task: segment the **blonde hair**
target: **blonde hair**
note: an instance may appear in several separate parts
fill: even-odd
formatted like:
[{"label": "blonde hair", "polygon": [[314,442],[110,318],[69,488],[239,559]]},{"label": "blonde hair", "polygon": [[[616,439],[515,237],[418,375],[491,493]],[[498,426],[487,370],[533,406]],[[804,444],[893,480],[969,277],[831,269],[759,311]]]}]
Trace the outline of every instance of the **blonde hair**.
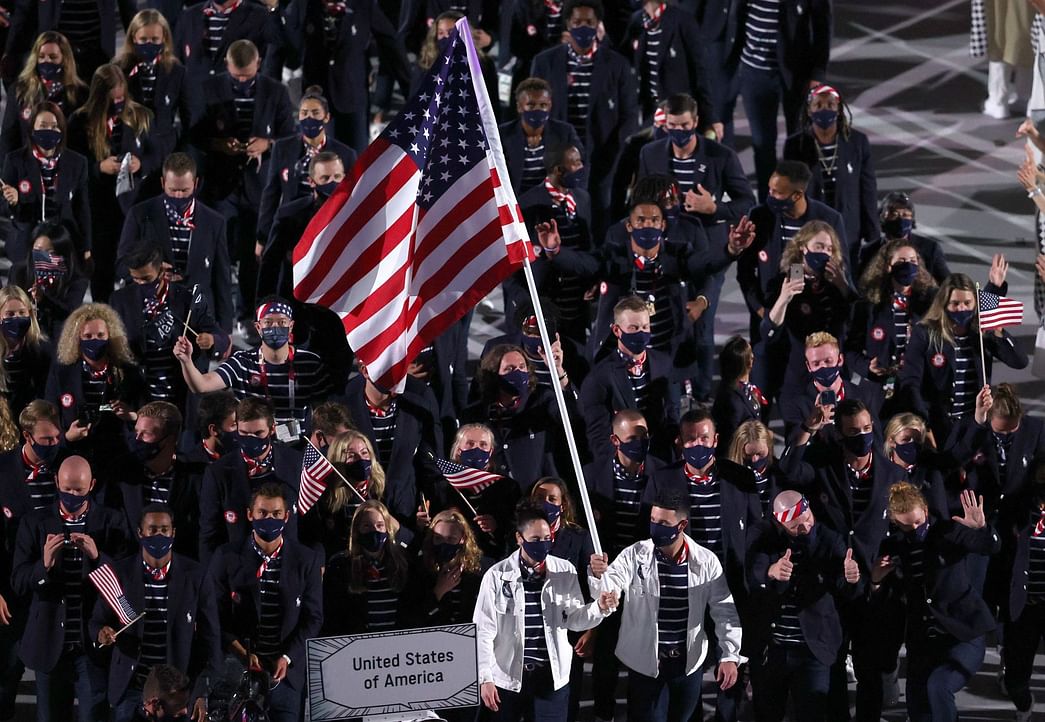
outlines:
[{"label": "blonde hair", "polygon": [[489,437],[491,453],[495,442],[494,434],[491,428],[485,424],[479,423],[469,423],[460,427],[457,432],[450,450],[450,458],[456,458],[460,450],[463,439],[465,433],[471,431],[480,431]]},{"label": "blonde hair", "polygon": [[827,345],[833,345],[841,351],[841,347],[837,338],[829,332],[820,331],[809,334],[806,338],[804,348],[811,349]]},{"label": "blonde hair", "polygon": [[74,364],[81,358],[80,345],[80,335],[85,324],[94,320],[100,320],[106,324],[109,338],[108,351],[109,360],[116,366],[135,365],[135,361],[129,347],[125,327],[116,312],[108,304],[88,303],[77,308],[67,318],[58,341],[57,354],[57,362],[64,365]]},{"label": "blonde hair", "polygon": [[161,25],[163,40],[163,49],[156,63],[168,72],[174,64],[179,62],[173,52],[173,39],[171,30],[168,22],[162,13],[154,9],[145,9],[138,12],[132,19],[126,31],[123,47],[120,55],[114,62],[118,63],[125,73],[140,62],[135,49],[134,37],[142,28],[152,25]]},{"label": "blonde hair", "polygon": [[781,271],[787,272],[791,264],[802,264],[804,260],[804,252],[807,245],[815,236],[821,233],[826,233],[832,239],[832,248],[831,257],[844,272],[847,265],[839,237],[834,228],[824,221],[812,220],[803,225],[787,244],[781,256],[780,265]]},{"label": "blonde hair", "polygon": [[[961,273],[954,273],[947,277],[937,291],[932,303],[920,322],[928,331],[930,344],[937,350],[941,349],[944,343],[954,345],[955,339],[952,329],[952,323],[946,314],[947,306],[954,291],[966,291],[975,294],[976,290],[975,284],[969,276]],[[970,322],[968,332],[973,338],[979,331],[978,318],[974,315]]]},{"label": "blonde hair", "polygon": [[766,444],[768,451],[767,455],[771,464],[774,458],[774,434],[765,424],[756,420],[748,420],[737,427],[730,442],[727,454],[727,459],[740,465],[744,465],[744,447],[748,444],[762,442]]},{"label": "blonde hair", "polygon": [[396,535],[399,529],[399,523],[393,518],[385,505],[374,499],[370,499],[360,505],[353,514],[349,541],[347,550],[351,561],[351,571],[350,590],[354,593],[362,593],[366,591],[366,568],[369,563],[366,559],[361,545],[359,527],[370,511],[376,511],[384,519],[388,537],[382,550],[382,560],[389,583],[393,591],[398,592],[404,588],[408,574],[408,563],[405,553],[396,541]]},{"label": "blonde hair", "polygon": [[432,573],[438,572],[439,568],[434,559],[432,552],[434,529],[437,524],[444,523],[455,525],[462,531],[463,549],[455,556],[454,560],[459,560],[463,571],[475,574],[480,572],[482,554],[478,546],[475,534],[471,526],[462,514],[455,509],[446,509],[438,513],[432,518],[426,531],[422,545],[423,558],[425,567]]},{"label": "blonde hair", "polygon": [[25,64],[16,81],[15,93],[18,103],[22,106],[34,107],[38,103],[47,99],[46,92],[37,72],[37,58],[42,47],[47,44],[55,44],[59,46],[62,56],[62,81],[66,102],[71,106],[75,105],[80,94],[86,90],[87,86],[78,76],[74,54],[68,39],[61,33],[54,31],[45,31],[38,36],[31,49]]},{"label": "blonde hair", "polygon": [[457,11],[450,10],[442,13],[436,17],[429,27],[420,49],[417,62],[418,67],[423,70],[431,68],[439,54],[438,42],[437,40],[438,26],[441,21],[450,20],[455,22],[466,16]]},{"label": "blonde hair", "polygon": [[889,487],[888,504],[888,512],[890,516],[908,513],[918,508],[928,509],[928,505],[921,491],[913,485],[907,482],[899,482]]},{"label": "blonde hair", "polygon": [[8,301],[15,300],[22,302],[29,311],[30,325],[25,337],[25,343],[35,349],[39,349],[48,338],[39,325],[36,308],[27,292],[19,286],[14,284],[10,284],[0,288],[0,310]]},{"label": "blonde hair", "polygon": [[935,281],[925,267],[924,261],[912,243],[906,239],[894,239],[883,245],[871,260],[860,280],[860,289],[863,296],[872,304],[876,306],[886,300],[891,298],[893,291],[891,272],[891,258],[899,249],[908,248],[914,251],[918,259],[918,271],[912,284],[912,292],[922,293],[935,287]]},{"label": "blonde hair", "polygon": [[892,439],[902,431],[909,429],[918,431],[921,435],[921,439],[924,443],[927,438],[927,427],[923,418],[915,414],[906,412],[894,415],[887,423],[884,429],[884,450],[887,456],[891,456],[895,450],[895,443]]},{"label": "blonde hair", "polygon": [[130,98],[126,77],[118,65],[111,63],[101,66],[95,71],[91,84],[88,99],[76,114],[84,117],[89,148],[96,159],[103,159],[112,155],[120,150],[111,146],[107,123],[109,117],[110,99],[110,92],[117,87],[123,87],[125,95],[124,106],[120,114],[120,119],[126,132],[131,132],[136,137],[140,137],[147,133],[152,120],[152,111]]},{"label": "blonde hair", "polygon": [[[370,455],[371,465],[371,474],[367,489],[367,495],[370,499],[379,500],[383,497],[386,480],[385,472],[378,459],[376,452],[367,436],[356,430],[349,430],[336,435],[332,438],[327,451],[327,458],[339,472],[343,472],[344,464],[342,460],[346,453],[350,444],[357,440],[362,440]],[[342,509],[350,502],[358,498],[345,484],[341,483],[331,484],[327,498],[327,509],[334,514]]]},{"label": "blonde hair", "polygon": [[10,451],[18,446],[21,440],[20,430],[13,417],[7,398],[4,396],[0,396],[0,452],[6,452]]}]

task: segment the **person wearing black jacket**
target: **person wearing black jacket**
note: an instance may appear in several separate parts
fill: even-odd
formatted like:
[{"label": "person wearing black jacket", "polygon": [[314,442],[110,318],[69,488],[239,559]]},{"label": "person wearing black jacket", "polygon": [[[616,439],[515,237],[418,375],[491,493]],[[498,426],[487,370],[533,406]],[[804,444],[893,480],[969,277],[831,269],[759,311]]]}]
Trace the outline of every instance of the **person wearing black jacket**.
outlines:
[{"label": "person wearing black jacket", "polygon": [[241,321],[246,321],[255,307],[257,264],[255,252],[258,208],[268,171],[272,145],[276,140],[294,135],[295,127],[287,88],[279,82],[259,73],[261,59],[258,48],[249,40],[237,40],[229,48],[225,64],[227,72],[206,79],[202,84],[205,106],[191,133],[193,146],[205,157],[201,174],[206,178],[202,197],[227,220],[233,258],[239,263],[238,286],[241,304],[239,311]]},{"label": "person wearing black jacket", "polygon": [[810,168],[812,176],[807,192],[809,196],[837,210],[843,217],[848,245],[848,266],[853,269],[859,268],[862,246],[879,239],[876,179],[868,140],[865,134],[851,127],[851,112],[835,88],[821,84],[809,91],[801,123],[802,130],[788,137],[784,145],[783,158],[802,161]]},{"label": "person wearing black jacket", "polygon": [[223,546],[216,551],[208,569],[202,606],[207,628],[214,630],[209,639],[211,668],[220,668],[224,652],[229,651],[237,655],[247,667],[260,667],[270,674],[275,685],[269,695],[268,712],[271,722],[298,722],[303,716],[306,665],[306,640],[319,636],[324,620],[322,561],[317,554],[285,532],[288,522],[296,515],[293,498],[288,498],[283,487],[275,483],[263,483],[251,496],[246,511],[252,529],[249,536]]},{"label": "person wearing black jacket", "polygon": [[[712,408],[712,412],[720,437],[719,453],[724,453],[729,446],[737,428],[748,421],[756,421],[764,423],[768,421],[768,403],[758,386],[750,381],[754,362],[754,353],[749,341],[738,335],[730,338],[723,346],[719,356],[720,382],[716,391]],[[767,505],[771,499],[763,499]]]},{"label": "person wearing black jacket", "polygon": [[844,635],[840,608],[864,591],[860,569],[844,536],[817,522],[807,499],[796,491],[782,491],[772,502],[773,515],[754,528],[747,558],[748,583],[752,591],[744,624],[744,650],[752,661],[752,687],[757,719],[763,721],[784,720],[789,694],[794,700],[795,720],[817,722],[826,719],[831,668],[843,647]]},{"label": "person wearing black jacket", "polygon": [[[544,50],[558,46],[565,30],[564,3],[557,0],[511,0],[503,5],[500,19],[501,27],[497,66],[512,75],[512,88],[518,88],[530,74],[536,56]],[[514,116],[517,109],[508,108],[509,117]]]},{"label": "person wearing black jacket", "polygon": [[18,655],[18,648],[28,620],[29,597],[15,592],[12,583],[12,563],[19,528],[24,518],[33,511],[51,507],[58,497],[55,479],[61,440],[58,411],[54,405],[42,400],[32,401],[19,415],[18,422],[24,442],[0,457],[0,598],[9,616],[0,628],[0,709],[13,709],[24,667]]},{"label": "person wearing black jacket", "polygon": [[883,244],[890,240],[903,238],[910,242],[924,260],[927,269],[938,284],[942,283],[951,273],[942,247],[936,240],[914,232],[916,227],[915,208],[913,202],[908,194],[901,191],[893,191],[884,196],[879,206],[880,217],[881,239],[864,246],[861,255],[861,269],[871,260]]},{"label": "person wearing black jacket", "polygon": [[511,184],[517,196],[540,184],[546,176],[549,157],[560,154],[570,147],[579,149],[583,160],[584,148],[575,129],[567,122],[550,118],[553,107],[551,88],[548,82],[540,78],[527,78],[519,84],[515,91],[517,119],[503,123],[498,128]]},{"label": "person wearing black jacket", "polygon": [[292,513],[286,519],[288,536],[297,539],[297,519],[296,506],[301,467],[301,453],[275,440],[275,423],[271,404],[263,399],[247,398],[238,404],[236,413],[238,452],[228,453],[208,466],[203,476],[200,494],[200,560],[206,564],[222,544],[241,545],[249,536],[249,514],[252,496],[262,485],[274,484],[283,490],[279,493]]},{"label": "person wearing black jacket", "polygon": [[329,104],[319,87],[311,87],[307,89],[299,102],[297,115],[299,135],[278,139],[273,146],[268,166],[268,175],[261,195],[259,208],[257,242],[264,246],[270,237],[270,230],[279,209],[293,201],[311,195],[315,186],[309,182],[311,177],[311,162],[321,153],[333,153],[341,160],[343,172],[351,171],[357,157],[356,151],[332,137],[327,128],[331,120]]},{"label": "person wearing black jacket", "polygon": [[[35,227],[31,235],[31,248],[23,262],[12,266],[9,272],[8,297],[15,295],[15,287],[24,291],[41,332],[53,340],[60,336],[62,327],[71,312],[82,304],[89,284],[68,230],[64,225],[54,222],[44,222]],[[20,348],[8,346],[8,354],[17,357],[28,349],[24,346]],[[48,368],[49,362],[30,366],[37,371]],[[44,349],[38,347],[33,355],[39,357]],[[42,394],[38,389],[31,398],[39,398]]]},{"label": "person wearing black jacket", "polygon": [[797,131],[800,111],[809,89],[825,81],[831,46],[832,26],[832,8],[829,0],[811,0],[781,5],[762,4],[752,0],[739,0],[737,10],[730,13],[727,35],[731,47],[726,66],[735,70],[747,117],[750,121],[759,195],[764,200],[770,175],[776,163],[777,123],[782,105],[788,135]]},{"label": "person wearing black jacket", "polygon": [[737,68],[731,66],[728,60],[732,50],[732,36],[730,32],[735,21],[733,17],[739,9],[736,0],[696,0],[695,16],[703,43],[708,84],[715,114],[723,126],[723,134],[716,140],[730,147],[734,147],[734,128],[733,119],[736,102],[740,92],[737,77]]},{"label": "person wearing black jacket", "polygon": [[37,719],[56,722],[70,720],[74,694],[78,702],[77,718],[82,722],[92,722],[105,716],[105,672],[103,660],[95,653],[87,626],[95,604],[101,603],[86,576],[100,566],[131,552],[133,541],[122,515],[97,503],[92,494],[96,483],[89,464],[83,457],[71,456],[64,460],[57,473],[58,501],[48,507],[30,512],[19,526],[12,563],[11,583],[15,594],[31,597],[28,622],[21,640],[20,655],[24,664],[36,673]]},{"label": "person wearing black jacket", "polygon": [[139,522],[135,526],[141,551],[115,563],[112,568],[132,608],[146,617],[117,636],[114,632],[124,626],[108,603],[96,604],[89,625],[89,637],[102,647],[113,646],[108,672],[107,696],[113,711],[113,722],[131,722],[143,702],[143,692],[148,674],[159,665],[167,664],[195,675],[207,659],[205,647],[214,632],[206,627],[208,619],[202,614],[200,601],[205,571],[192,557],[171,551],[179,536],[172,509],[161,503],[150,503],[141,509]]},{"label": "person wearing black jacket", "polygon": [[5,350],[2,361],[6,384],[4,397],[9,409],[11,419],[16,419],[22,410],[35,399],[42,398],[53,357],[53,350],[38,321],[34,305],[28,294],[17,285],[10,284],[0,289],[0,328]]},{"label": "person wearing black jacket", "polygon": [[168,156],[163,164],[161,182],[164,194],[135,205],[128,212],[124,222],[117,253],[117,274],[128,281],[128,259],[142,244],[161,248],[165,269],[171,272],[171,280],[183,282],[201,293],[222,330],[231,334],[234,319],[231,288],[231,265],[226,237],[225,219],[196,196],[198,180],[197,165],[188,154],[178,152]]},{"label": "person wearing black jacket", "polygon": [[644,120],[651,119],[658,101],[679,93],[693,93],[698,105],[702,131],[712,130],[719,139],[723,136],[723,129],[714,107],[709,87],[702,42],[695,17],[675,5],[646,0],[633,14],[618,44],[620,51],[632,59],[632,64],[639,81],[639,99]]},{"label": "person wearing black jacket", "polygon": [[907,715],[914,722],[958,719],[955,696],[979,670],[985,654],[984,635],[995,628],[996,622],[988,606],[972,586],[966,573],[966,556],[971,553],[989,555],[996,553],[1001,545],[998,532],[985,520],[982,497],[967,489],[960,495],[964,515],[941,519],[930,513],[925,498],[909,484],[901,482],[890,487],[888,503],[890,534],[883,542],[870,572],[870,604],[872,608],[894,596],[906,601]]},{"label": "person wearing black jacket", "polygon": [[31,245],[31,233],[41,221],[59,222],[68,229],[78,256],[84,260],[90,257],[92,245],[91,211],[87,188],[88,166],[85,156],[66,148],[67,133],[65,116],[56,104],[46,101],[35,106],[29,119],[30,142],[5,156],[0,178],[3,182],[3,209],[12,220],[14,227],[5,244],[6,255],[14,263],[25,258]]}]

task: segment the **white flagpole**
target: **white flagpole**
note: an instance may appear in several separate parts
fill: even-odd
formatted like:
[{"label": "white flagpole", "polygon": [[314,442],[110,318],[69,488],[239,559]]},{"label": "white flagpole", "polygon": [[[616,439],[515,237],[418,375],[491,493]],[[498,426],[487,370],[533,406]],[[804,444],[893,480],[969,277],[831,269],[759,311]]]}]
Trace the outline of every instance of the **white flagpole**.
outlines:
[{"label": "white flagpole", "polygon": [[976,301],[976,312],[977,334],[979,342],[979,346],[981,362],[981,370],[983,382],[983,386],[987,385],[985,357],[983,338],[983,332],[980,326],[980,285],[977,281],[975,285]]},{"label": "white flagpole", "polygon": [[[358,491],[355,486],[351,483],[333,466],[333,462],[331,462],[331,469],[352,492],[364,503],[368,500]],[[306,435],[302,435],[302,438],[314,449],[321,455],[324,453],[314,445]]]},{"label": "white flagpole", "polygon": [[[522,242],[531,244],[528,233],[518,214],[518,204],[510,184],[496,120],[493,114],[491,103],[483,77],[478,55],[467,20],[463,18],[456,23],[460,39],[465,43],[471,72],[472,84],[489,148],[487,156],[500,183],[495,192],[499,205],[506,207],[514,220],[510,227]],[[523,269],[536,317],[542,343],[553,378],[552,387],[557,403],[578,485],[579,492],[594,550],[598,555],[603,553],[572,427],[551,350],[553,345],[550,340],[527,253]]]}]

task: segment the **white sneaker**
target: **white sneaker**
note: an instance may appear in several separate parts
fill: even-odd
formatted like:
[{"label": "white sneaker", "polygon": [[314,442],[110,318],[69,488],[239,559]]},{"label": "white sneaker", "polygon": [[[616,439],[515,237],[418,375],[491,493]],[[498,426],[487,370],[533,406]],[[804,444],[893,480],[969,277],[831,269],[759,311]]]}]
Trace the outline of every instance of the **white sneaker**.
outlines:
[{"label": "white sneaker", "polygon": [[845,668],[848,685],[857,682],[852,657],[851,655],[847,655],[845,663]]},{"label": "white sneaker", "polygon": [[982,114],[998,120],[1007,119],[1011,116],[1010,107],[1006,104],[993,102],[988,100],[984,102]]}]

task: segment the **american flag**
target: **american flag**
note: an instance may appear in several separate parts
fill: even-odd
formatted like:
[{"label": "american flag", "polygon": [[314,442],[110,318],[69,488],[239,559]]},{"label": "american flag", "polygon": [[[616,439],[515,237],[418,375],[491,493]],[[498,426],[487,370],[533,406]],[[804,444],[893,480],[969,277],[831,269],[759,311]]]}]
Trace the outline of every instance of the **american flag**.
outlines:
[{"label": "american flag", "polygon": [[453,461],[437,458],[436,463],[440,471],[450,484],[458,490],[476,493],[480,492],[502,477],[493,473],[468,467]]},{"label": "american flag", "polygon": [[420,352],[506,278],[532,253],[505,167],[497,127],[468,24],[459,20],[445,55],[438,58],[422,82],[418,92],[359,159],[351,173],[314,217],[293,252],[295,295],[300,300],[328,307],[340,315],[351,346],[378,385],[398,389],[406,375],[408,365]]},{"label": "american flag", "polygon": [[1010,326],[1022,324],[1024,307],[1022,302],[986,291],[980,290],[979,295],[979,324],[980,330],[990,330]]},{"label": "american flag", "polygon": [[303,456],[299,490],[298,510],[301,515],[305,515],[308,511],[318,500],[327,486],[327,478],[334,470],[327,458],[310,443],[306,443],[306,447]]},{"label": "american flag", "polygon": [[140,616],[127,599],[124,590],[110,564],[104,563],[87,576],[105,600],[117,615],[123,625],[129,625]]}]

